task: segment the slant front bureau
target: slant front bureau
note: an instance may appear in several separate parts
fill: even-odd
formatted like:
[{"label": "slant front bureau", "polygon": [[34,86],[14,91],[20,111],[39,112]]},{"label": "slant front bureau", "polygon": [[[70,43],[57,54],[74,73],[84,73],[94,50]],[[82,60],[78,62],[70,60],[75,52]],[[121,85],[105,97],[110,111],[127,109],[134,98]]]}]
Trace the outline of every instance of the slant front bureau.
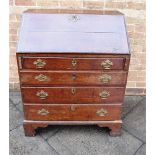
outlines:
[{"label": "slant front bureau", "polygon": [[124,17],[121,13],[108,11],[85,11],[78,10],[74,11],[66,10],[29,10],[23,13],[23,14],[17,51],[17,57],[24,113],[24,127],[26,136],[35,136],[35,130],[39,127],[45,127],[49,125],[84,125],[88,124],[97,125],[101,127],[108,127],[110,130],[110,135],[120,135],[121,125],[122,124],[121,117],[122,106],[124,98],[128,72],[130,56]]}]

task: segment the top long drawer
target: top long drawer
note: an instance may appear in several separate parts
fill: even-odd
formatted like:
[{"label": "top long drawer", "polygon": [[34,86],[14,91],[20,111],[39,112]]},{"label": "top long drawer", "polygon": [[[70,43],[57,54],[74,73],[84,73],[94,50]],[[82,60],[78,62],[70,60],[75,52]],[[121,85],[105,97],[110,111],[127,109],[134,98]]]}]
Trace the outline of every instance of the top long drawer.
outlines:
[{"label": "top long drawer", "polygon": [[50,70],[124,70],[126,59],[122,57],[118,58],[111,57],[107,58],[78,58],[60,57],[22,57],[21,60],[21,69],[25,69]]}]

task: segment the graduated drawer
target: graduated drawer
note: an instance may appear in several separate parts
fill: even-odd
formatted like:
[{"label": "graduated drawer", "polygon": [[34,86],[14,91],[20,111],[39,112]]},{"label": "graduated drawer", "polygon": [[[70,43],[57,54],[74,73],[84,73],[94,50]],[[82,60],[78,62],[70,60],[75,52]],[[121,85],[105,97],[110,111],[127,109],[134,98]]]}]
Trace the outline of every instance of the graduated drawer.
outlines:
[{"label": "graduated drawer", "polygon": [[21,61],[22,69],[32,69],[55,70],[110,70],[122,70],[124,69],[125,61],[126,59],[122,57],[118,58],[111,58],[113,57],[105,58],[76,58],[58,57],[22,57]]},{"label": "graduated drawer", "polygon": [[25,119],[29,120],[33,120],[56,121],[78,121],[82,121],[104,120],[118,120],[120,119],[121,107],[120,105],[78,105],[41,105],[37,104],[39,105],[24,105]]},{"label": "graduated drawer", "polygon": [[23,102],[27,103],[31,103],[36,104],[36,103],[47,104],[45,103],[54,104],[88,104],[101,103],[99,104],[108,103],[122,103],[123,101],[124,96],[125,88],[121,87],[60,87],[40,88],[30,88],[24,87],[26,88],[21,88],[22,92],[23,100]]},{"label": "graduated drawer", "polygon": [[22,71],[20,72],[21,84],[24,85],[29,85],[52,86],[65,85],[69,86],[73,85],[76,86],[81,85],[85,86],[100,85],[112,85],[123,86],[126,84],[127,72],[122,72],[124,71],[118,72],[109,72],[91,71],[86,71],[88,72],[80,71],[38,71]]}]

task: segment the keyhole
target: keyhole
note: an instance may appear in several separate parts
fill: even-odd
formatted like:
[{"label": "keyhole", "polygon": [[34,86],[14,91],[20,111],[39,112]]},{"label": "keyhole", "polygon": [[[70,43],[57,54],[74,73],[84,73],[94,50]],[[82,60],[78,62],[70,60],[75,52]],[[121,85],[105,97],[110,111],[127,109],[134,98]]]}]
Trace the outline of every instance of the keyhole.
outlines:
[{"label": "keyhole", "polygon": [[70,108],[71,111],[75,111],[76,109],[77,108],[73,105],[71,105]]},{"label": "keyhole", "polygon": [[73,89],[72,87],[71,92],[73,96],[76,92],[76,89],[74,88]]},{"label": "keyhole", "polygon": [[76,78],[76,74],[72,74],[72,80],[75,80]]}]

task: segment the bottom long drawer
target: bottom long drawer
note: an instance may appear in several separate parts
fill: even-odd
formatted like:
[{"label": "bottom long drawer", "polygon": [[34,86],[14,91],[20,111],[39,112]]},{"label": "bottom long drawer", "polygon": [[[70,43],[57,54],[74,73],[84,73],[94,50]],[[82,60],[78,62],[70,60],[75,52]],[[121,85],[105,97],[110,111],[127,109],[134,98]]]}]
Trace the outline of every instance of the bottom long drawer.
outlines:
[{"label": "bottom long drawer", "polygon": [[108,121],[111,120],[118,120],[120,119],[121,111],[121,105],[90,105],[92,104],[86,105],[59,105],[42,105],[38,104],[36,105],[32,105],[26,104],[28,105],[24,105],[24,107],[25,119],[29,120],[33,120],[59,121],[79,121],[102,120]]}]

